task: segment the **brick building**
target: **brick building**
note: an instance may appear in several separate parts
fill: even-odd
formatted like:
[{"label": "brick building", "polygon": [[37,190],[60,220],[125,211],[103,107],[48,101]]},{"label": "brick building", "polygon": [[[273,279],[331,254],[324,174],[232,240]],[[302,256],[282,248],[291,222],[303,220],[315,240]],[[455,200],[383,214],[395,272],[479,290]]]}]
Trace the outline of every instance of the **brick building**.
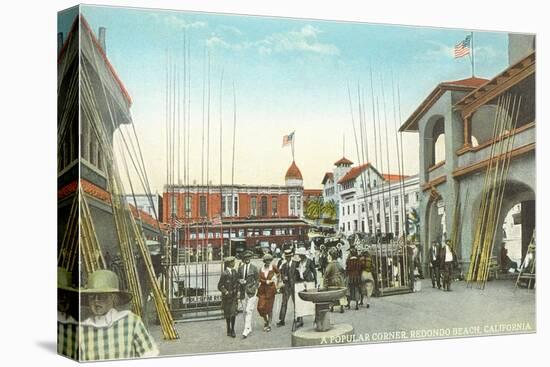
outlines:
[{"label": "brick building", "polygon": [[280,246],[289,241],[306,241],[308,226],[303,219],[303,205],[305,197],[320,196],[320,190],[304,190],[302,174],[294,161],[285,173],[285,185],[187,185],[165,186],[163,197],[163,218],[174,227],[180,228],[178,243],[180,247],[189,246],[194,248],[207,246],[220,247],[222,240],[226,244],[231,240],[245,241],[247,247],[253,247],[259,244],[276,244]]}]

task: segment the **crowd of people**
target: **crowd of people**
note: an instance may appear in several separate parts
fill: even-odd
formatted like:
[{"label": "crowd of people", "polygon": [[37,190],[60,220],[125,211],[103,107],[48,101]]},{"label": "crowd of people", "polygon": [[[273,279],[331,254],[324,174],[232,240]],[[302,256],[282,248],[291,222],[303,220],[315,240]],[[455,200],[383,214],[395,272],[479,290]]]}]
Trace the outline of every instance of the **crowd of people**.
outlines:
[{"label": "crowd of people", "polygon": [[[278,319],[275,325],[279,327],[285,326],[290,302],[294,308],[300,301],[296,296],[297,291],[314,288],[347,287],[349,291],[331,308],[338,307],[342,314],[346,308],[350,309],[352,305],[356,311],[361,306],[370,307],[369,296],[376,286],[373,273],[373,263],[367,251],[359,252],[353,245],[346,253],[340,244],[327,249],[325,245],[321,245],[316,256],[304,246],[295,244],[283,249],[281,257],[275,257],[267,251],[261,258],[263,265],[259,268],[250,261],[254,254],[249,250],[241,254],[241,260],[236,267],[237,259],[232,256],[224,258],[224,268],[218,283],[218,289],[221,293],[227,336],[235,338],[237,334],[235,330],[235,318],[240,309],[244,314],[245,323],[241,334],[244,339],[253,331],[253,316],[256,311],[263,320],[263,331],[270,332],[274,319],[274,302],[276,294],[281,294],[280,308],[275,315]],[[303,316],[293,312],[292,329],[294,330],[304,325]]]}]

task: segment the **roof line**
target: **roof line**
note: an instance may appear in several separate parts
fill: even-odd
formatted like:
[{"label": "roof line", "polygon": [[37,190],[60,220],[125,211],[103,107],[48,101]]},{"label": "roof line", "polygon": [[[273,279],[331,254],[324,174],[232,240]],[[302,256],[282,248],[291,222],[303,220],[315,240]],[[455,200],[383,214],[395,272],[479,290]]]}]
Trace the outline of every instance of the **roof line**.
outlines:
[{"label": "roof line", "polygon": [[86,20],[82,14],[80,14],[74,20],[66,40],[59,54],[58,59],[58,65],[62,60],[63,56],[64,56],[69,43],[73,36],[79,19],[84,27],[89,33],[91,37],[92,42],[97,49],[101,55],[108,69],[115,80],[127,102],[132,106],[132,100],[130,95],[114,68],[108,59],[104,50],[101,46],[89,24]]},{"label": "roof line", "polygon": [[453,91],[466,92],[471,91],[476,89],[476,87],[453,84],[450,82],[440,82],[420,104],[416,109],[402,125],[399,129],[400,133],[406,131],[419,120],[436,101],[441,96],[447,91]]}]

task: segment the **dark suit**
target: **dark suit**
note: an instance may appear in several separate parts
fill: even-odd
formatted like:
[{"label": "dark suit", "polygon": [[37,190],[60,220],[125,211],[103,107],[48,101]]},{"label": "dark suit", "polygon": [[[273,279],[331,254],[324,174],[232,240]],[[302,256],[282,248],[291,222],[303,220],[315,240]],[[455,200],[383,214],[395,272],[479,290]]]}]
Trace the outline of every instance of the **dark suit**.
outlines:
[{"label": "dark suit", "polygon": [[440,273],[440,247],[437,245],[432,245],[429,250],[428,257],[430,271],[430,275],[433,288],[437,284],[437,288],[441,288]]},{"label": "dark suit", "polygon": [[239,286],[237,272],[233,269],[228,268],[223,271],[218,283],[218,289],[222,294],[222,308],[224,312],[224,317],[227,318],[235,316],[237,312],[237,302]]},{"label": "dark suit", "polygon": [[[245,284],[241,284],[241,291],[240,298],[244,300],[245,296],[252,297],[256,295],[259,284],[259,272],[256,266],[250,263],[246,264],[242,262],[238,269],[238,274],[239,280],[243,279],[246,281]],[[247,270],[246,275],[245,274],[245,269]],[[249,269],[246,269],[247,264]]]},{"label": "dark suit", "polygon": [[294,303],[294,286],[297,276],[296,264],[294,261],[286,262],[286,261],[281,263],[279,268],[280,272],[281,279],[283,283],[283,286],[281,290],[282,294],[282,301],[279,316],[279,321],[284,322],[286,315],[288,303],[289,299],[292,298]]},{"label": "dark suit", "polygon": [[316,268],[312,260],[306,258],[305,263],[304,270],[302,274],[301,275],[299,271],[301,262],[297,264],[296,265],[297,275],[296,282],[315,282],[316,285],[317,283],[317,272]]}]

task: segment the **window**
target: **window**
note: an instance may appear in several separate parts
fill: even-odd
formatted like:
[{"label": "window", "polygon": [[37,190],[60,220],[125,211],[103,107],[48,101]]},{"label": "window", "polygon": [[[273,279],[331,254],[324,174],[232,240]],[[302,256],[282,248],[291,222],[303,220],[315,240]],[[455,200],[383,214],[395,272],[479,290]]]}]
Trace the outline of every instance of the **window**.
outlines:
[{"label": "window", "polygon": [[376,216],[376,223],[380,223],[380,213],[377,213]]},{"label": "window", "polygon": [[365,230],[365,223],[362,219],[361,222],[361,232],[363,232],[364,234]]},{"label": "window", "polygon": [[390,203],[390,200],[389,199],[385,199],[384,202],[385,209],[386,208],[388,208]]},{"label": "window", "polygon": [[206,196],[200,196],[199,201],[199,211],[200,211],[199,215],[202,217],[206,217],[207,215],[207,209]]},{"label": "window", "polygon": [[409,204],[409,194],[405,194],[405,204]]},{"label": "window", "polygon": [[358,227],[358,221],[356,220],[354,220],[354,227],[353,227],[355,232],[357,231]]},{"label": "window", "polygon": [[385,216],[385,227],[386,233],[391,231],[390,223],[390,219],[389,216]]},{"label": "window", "polygon": [[273,197],[272,200],[272,216],[277,216],[278,210],[277,206],[278,202],[278,199],[275,197]]},{"label": "window", "polygon": [[369,204],[369,210],[373,211],[371,210],[373,210],[373,204],[371,201]]},{"label": "window", "polygon": [[399,198],[400,197],[396,196],[394,198],[394,205],[397,206],[399,205]]},{"label": "window", "polygon": [[363,212],[364,214],[365,210],[365,205],[363,204],[361,204],[361,212]]},{"label": "window", "polygon": [[255,196],[251,197],[250,215],[252,216],[256,216],[257,214],[257,198],[258,197]]},{"label": "window", "polygon": [[267,197],[266,196],[262,196],[261,199],[260,212],[260,216],[264,217],[267,216],[268,211],[267,207],[268,207]]},{"label": "window", "polygon": [[191,212],[191,198],[190,196],[186,196],[185,199],[185,211],[188,216],[190,216]]},{"label": "window", "polygon": [[417,192],[415,192],[415,197],[417,203],[419,200],[419,193]]},{"label": "window", "polygon": [[347,223],[348,231],[352,230],[351,229],[351,222],[349,222]]},{"label": "window", "polygon": [[379,210],[380,208],[380,201],[377,201],[376,204],[376,209]]},{"label": "window", "polygon": [[356,207],[354,203],[353,205],[353,214],[357,213],[356,212]]},{"label": "window", "polygon": [[347,208],[347,214],[350,215],[350,205],[348,205]]},{"label": "window", "polygon": [[234,216],[238,216],[239,208],[239,200],[238,195],[234,195],[233,200],[233,211],[232,215]]},{"label": "window", "polygon": [[400,216],[396,215],[394,217],[394,233],[397,238],[399,235],[399,217]]},{"label": "window", "polygon": [[368,221],[368,225],[369,233],[373,233],[372,228],[372,219],[369,218]]},{"label": "window", "polygon": [[262,235],[265,236],[271,236],[271,229],[265,229],[262,231]]}]

